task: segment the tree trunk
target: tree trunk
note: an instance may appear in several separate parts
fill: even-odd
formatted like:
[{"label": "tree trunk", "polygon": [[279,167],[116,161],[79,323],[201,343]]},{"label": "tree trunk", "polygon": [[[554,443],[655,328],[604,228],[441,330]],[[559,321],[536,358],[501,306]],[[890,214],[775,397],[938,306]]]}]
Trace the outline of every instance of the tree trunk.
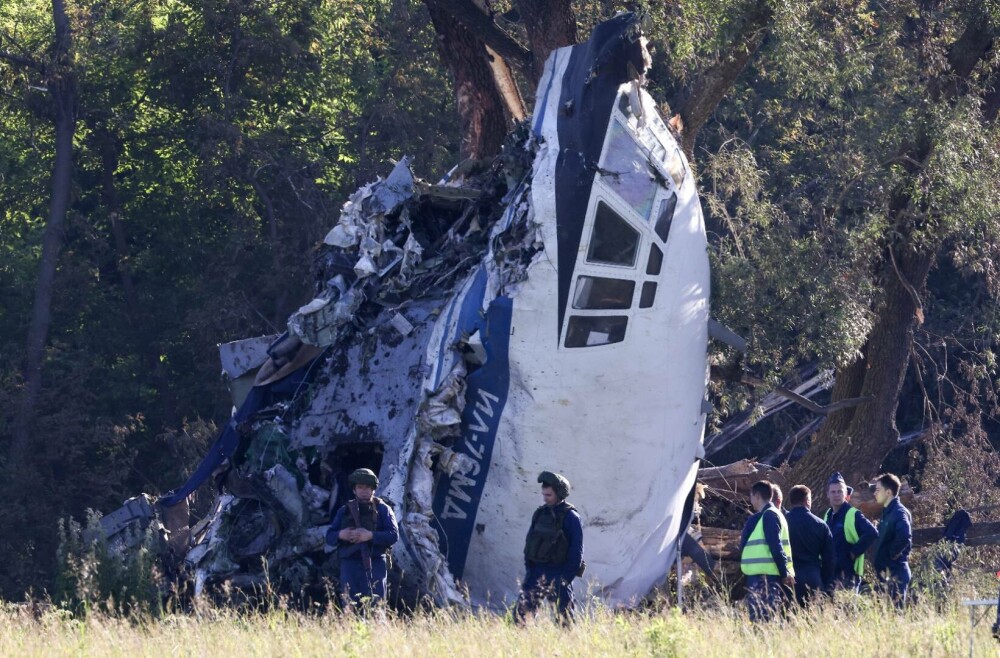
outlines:
[{"label": "tree trunk", "polygon": [[460,123],[461,142],[460,151],[461,157],[479,159],[493,156],[499,152],[509,127],[505,107],[484,42],[479,38],[436,0],[425,0],[438,37],[437,42],[440,56],[451,72],[454,80],[454,89]]},{"label": "tree trunk", "polygon": [[140,317],[140,312],[138,298],[131,275],[129,264],[129,251],[128,240],[123,222],[121,221],[122,209],[114,176],[118,166],[121,147],[118,138],[106,131],[97,130],[102,161],[101,179],[102,183],[102,201],[107,211],[115,249],[116,269],[120,278],[126,306],[126,313],[130,326],[135,327]]},{"label": "tree trunk", "polygon": [[[914,234],[925,216],[932,216],[933,208],[915,208],[904,183],[894,195],[889,208],[892,232],[897,237],[889,242],[880,268],[885,294],[876,312],[877,317],[860,359],[850,366],[838,370],[833,401],[849,397],[871,396],[872,400],[860,406],[835,412],[818,432],[808,452],[793,469],[791,480],[822,490],[832,471],[841,471],[849,485],[875,475],[885,457],[898,441],[895,417],[899,396],[909,362],[915,326],[923,321],[923,312],[919,300],[937,256],[936,246],[917,246]],[[949,50],[947,68],[927,73],[927,94],[936,103],[951,103],[968,91],[966,83],[979,62],[988,56],[993,46],[993,36],[988,17],[982,15],[981,20],[973,18]],[[911,180],[916,181],[926,167],[935,148],[935,134],[917,134],[909,148],[893,160],[909,170]],[[909,26],[912,33],[906,36],[915,43],[932,32],[917,19]],[[929,68],[938,66],[937,61],[924,63]]]},{"label": "tree trunk", "polygon": [[108,216],[114,245],[116,270],[120,278],[127,320],[143,367],[143,377],[147,377],[158,393],[161,407],[172,413],[176,408],[176,399],[167,376],[159,359],[159,349],[144,331],[143,321],[144,315],[130,268],[130,248],[125,224],[122,220],[123,210],[115,175],[122,149],[120,136],[111,132],[106,127],[96,126],[90,128],[97,139],[102,162],[101,179],[101,199]]},{"label": "tree trunk", "polygon": [[516,5],[527,34],[533,56],[532,69],[534,76],[532,81],[537,84],[540,79],[548,56],[555,49],[576,44],[578,40],[575,15],[572,9],[572,0],[517,0]]},{"label": "tree trunk", "polygon": [[884,297],[877,311],[877,318],[860,357],[854,363],[839,369],[833,398],[871,396],[871,401],[855,407],[834,412],[817,434],[805,456],[794,467],[789,481],[806,484],[816,491],[823,491],[827,480],[834,471],[840,471],[849,484],[855,484],[876,474],[884,458],[898,442],[899,434],[895,424],[895,415],[899,397],[909,360],[914,330],[918,321],[918,304],[913,292],[923,290],[936,253],[929,251],[895,257],[899,271],[887,263]]},{"label": "tree trunk", "polygon": [[8,468],[11,474],[23,477],[30,461],[31,427],[42,382],[42,372],[46,345],[51,323],[51,311],[57,265],[62,246],[65,221],[70,199],[73,171],[73,140],[75,129],[76,82],[69,58],[72,35],[63,0],[52,0],[55,33],[53,72],[49,74],[47,82],[52,104],[55,135],[55,153],[52,177],[49,213],[43,237],[41,255],[23,367],[23,386],[14,419],[12,440],[9,451]]},{"label": "tree trunk", "polygon": [[[264,212],[268,226],[268,234],[272,260],[272,272],[277,273],[282,271],[281,254],[281,246],[278,228],[278,221],[273,202],[264,185],[252,177],[248,180],[264,207]],[[275,301],[272,319],[273,326],[281,326],[287,316],[286,306],[288,297],[287,288],[283,287],[281,292]]]}]

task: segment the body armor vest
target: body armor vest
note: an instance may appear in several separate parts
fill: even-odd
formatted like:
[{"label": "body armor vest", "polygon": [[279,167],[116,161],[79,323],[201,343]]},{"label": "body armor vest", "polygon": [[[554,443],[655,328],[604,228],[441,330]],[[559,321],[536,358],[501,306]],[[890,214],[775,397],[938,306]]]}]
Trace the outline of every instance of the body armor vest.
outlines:
[{"label": "body armor vest", "polygon": [[[339,530],[361,527],[372,532],[376,531],[377,523],[377,509],[381,501],[374,495],[370,504],[361,503],[357,500],[353,499],[346,503],[347,513],[345,513]],[[369,542],[354,544],[338,539],[340,557],[349,557],[361,551],[362,547],[366,546],[371,547]],[[357,510],[360,526],[355,521],[352,506]]]},{"label": "body armor vest", "polygon": [[532,564],[559,564],[565,562],[568,557],[569,544],[562,525],[568,512],[574,509],[572,505],[563,502],[551,507],[543,505],[537,509],[533,515],[524,551],[526,560]]}]

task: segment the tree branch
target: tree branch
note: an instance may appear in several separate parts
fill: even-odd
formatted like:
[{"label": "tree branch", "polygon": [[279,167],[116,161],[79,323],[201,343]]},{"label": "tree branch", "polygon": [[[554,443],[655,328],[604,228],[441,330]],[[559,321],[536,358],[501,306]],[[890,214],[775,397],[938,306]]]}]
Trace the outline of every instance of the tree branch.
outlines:
[{"label": "tree branch", "polygon": [[428,3],[449,14],[463,25],[494,51],[513,65],[530,75],[533,58],[531,52],[515,40],[498,26],[492,19],[469,0],[424,0]]},{"label": "tree branch", "polygon": [[[844,408],[853,407],[872,400],[872,396],[867,396],[844,399],[828,405],[819,405],[805,397],[789,389],[779,386],[771,388],[775,394],[790,400],[817,414],[825,415]],[[744,372],[739,382],[756,387],[769,387],[766,381]]]},{"label": "tree branch", "polygon": [[683,124],[683,148],[688,157],[692,158],[696,136],[728,92],[762,42],[773,20],[773,11],[766,0],[756,0],[747,9],[744,21],[733,38],[728,52],[721,56],[718,62],[699,75],[688,88],[687,96],[679,105],[679,111]]},{"label": "tree branch", "polygon": [[19,55],[6,51],[0,51],[0,59],[5,60],[18,65],[38,70],[42,67],[38,62],[28,57]]}]

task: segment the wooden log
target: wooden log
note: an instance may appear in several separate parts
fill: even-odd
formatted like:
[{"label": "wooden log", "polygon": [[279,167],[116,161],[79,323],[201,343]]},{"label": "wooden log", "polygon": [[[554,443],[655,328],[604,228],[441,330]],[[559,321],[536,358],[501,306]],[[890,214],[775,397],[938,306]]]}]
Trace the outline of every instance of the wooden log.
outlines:
[{"label": "wooden log", "polygon": [[[797,483],[787,480],[786,470],[746,459],[726,465],[699,469],[698,480],[706,486],[705,494],[709,497],[716,497],[735,502],[748,502],[750,489],[755,482],[766,479],[782,487],[787,498],[789,488]],[[877,502],[867,482],[861,482],[855,487],[850,502],[868,518],[874,522],[880,519],[882,508]],[[900,501],[909,508],[919,504],[919,497],[915,495],[909,484],[904,482],[899,493]],[[821,512],[828,508],[825,491],[813,492],[814,510]]]},{"label": "wooden log", "polygon": [[698,473],[698,481],[706,486],[706,495],[715,495],[730,500],[747,498],[751,487],[757,481],[767,479],[785,488],[786,484],[783,470],[769,465],[747,460],[742,460],[725,466],[701,468]]},{"label": "wooden log", "polygon": [[[1000,522],[987,522],[983,523],[974,523],[967,532],[967,540],[966,544],[970,546],[1000,544]],[[926,546],[935,543],[941,539],[945,530],[944,526],[919,528],[913,530],[913,543],[914,547]]]},{"label": "wooden log", "polygon": [[700,543],[713,558],[724,560],[739,560],[739,543],[742,531],[722,528],[702,527]]}]

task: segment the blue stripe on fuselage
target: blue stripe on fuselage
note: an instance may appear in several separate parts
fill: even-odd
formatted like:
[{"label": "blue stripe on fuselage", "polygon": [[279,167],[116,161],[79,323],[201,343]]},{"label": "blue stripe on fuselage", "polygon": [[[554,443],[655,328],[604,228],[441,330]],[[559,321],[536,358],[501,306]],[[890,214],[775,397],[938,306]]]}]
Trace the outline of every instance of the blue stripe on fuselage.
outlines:
[{"label": "blue stripe on fuselage", "polygon": [[[481,310],[488,277],[487,272],[484,266],[480,266],[473,276],[473,280],[469,285],[464,296],[454,298],[449,305],[439,345],[437,356],[434,361],[434,373],[432,390],[437,390],[445,373],[442,373],[442,367],[448,350],[463,337],[463,334],[470,335],[483,324]],[[460,308],[454,331],[449,330],[456,307]]]},{"label": "blue stripe on fuselage", "polygon": [[622,14],[596,27],[590,40],[573,47],[561,81],[561,92],[556,125],[560,149],[555,168],[555,186],[558,286],[558,309],[557,342],[562,326],[596,172],[619,86],[630,79],[630,70],[643,71],[642,46],[633,31],[638,20],[635,14]]},{"label": "blue stripe on fuselage", "polygon": [[492,301],[486,313],[485,322],[479,326],[487,362],[467,376],[466,404],[462,415],[461,434],[452,448],[455,452],[469,456],[475,464],[469,473],[451,476],[441,475],[436,486],[433,509],[438,521],[438,531],[441,536],[441,545],[447,547],[447,557],[450,571],[457,578],[462,578],[478,510],[489,469],[500,420],[507,400],[510,380],[509,351],[513,301],[508,297],[501,296]]},{"label": "blue stripe on fuselage", "polygon": [[553,52],[552,61],[552,70],[544,93],[534,125],[532,129],[536,138],[542,138],[541,130],[548,102],[549,95],[556,77],[556,73],[558,66],[559,50]]}]

